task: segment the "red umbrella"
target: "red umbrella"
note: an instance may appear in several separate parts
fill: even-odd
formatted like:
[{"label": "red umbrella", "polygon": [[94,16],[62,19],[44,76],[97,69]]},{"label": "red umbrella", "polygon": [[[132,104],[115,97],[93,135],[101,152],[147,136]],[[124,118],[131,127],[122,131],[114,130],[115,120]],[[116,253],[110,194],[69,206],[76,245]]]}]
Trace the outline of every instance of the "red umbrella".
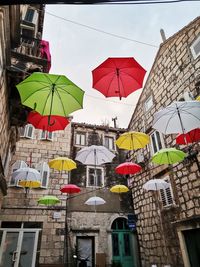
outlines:
[{"label": "red umbrella", "polygon": [[116,173],[124,175],[130,174],[134,174],[138,173],[142,169],[140,165],[133,163],[129,162],[125,162],[119,165],[115,168]]},{"label": "red umbrella", "polygon": [[69,193],[67,194],[79,193],[81,190],[79,187],[73,184],[69,184],[65,185],[59,190],[63,193]]},{"label": "red umbrella", "polygon": [[92,71],[93,79],[93,87],[99,91],[107,97],[120,97],[118,98],[126,97],[133,92],[138,89],[142,87],[143,81],[146,71],[134,58],[109,58],[100,65]]},{"label": "red umbrella", "polygon": [[197,129],[194,129],[185,134],[179,134],[176,138],[176,143],[180,145],[188,145],[186,144],[200,141],[200,128],[195,128]]},{"label": "red umbrella", "polygon": [[56,131],[59,130],[64,130],[67,125],[69,124],[69,120],[65,117],[55,115],[47,116],[43,116],[37,112],[33,111],[31,111],[28,116],[27,119],[27,121],[35,127],[35,128],[44,130],[50,132]]}]

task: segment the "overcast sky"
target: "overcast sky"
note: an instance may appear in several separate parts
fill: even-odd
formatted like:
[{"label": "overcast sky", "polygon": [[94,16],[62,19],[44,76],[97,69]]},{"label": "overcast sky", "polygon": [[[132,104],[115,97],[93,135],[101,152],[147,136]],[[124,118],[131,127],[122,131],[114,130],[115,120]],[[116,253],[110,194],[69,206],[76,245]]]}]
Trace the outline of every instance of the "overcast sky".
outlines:
[{"label": "overcast sky", "polygon": [[[92,88],[92,76],[91,71],[109,57],[133,57],[147,70],[146,79],[153,63],[156,53],[161,42],[160,29],[163,28],[167,38],[171,36],[198,16],[200,15],[200,3],[190,2],[184,3],[145,5],[89,5],[85,6],[61,5],[52,5],[46,6],[46,10],[43,39],[49,40],[52,59],[52,67],[50,73],[59,74],[64,74],[71,80],[85,91],[84,104],[84,108],[73,113],[73,121],[95,124],[101,124],[108,121],[112,127],[113,125],[112,118],[117,117],[117,123],[118,127],[125,128],[127,127],[142,89],[140,89],[120,101],[118,98],[106,98],[99,92]],[[122,36],[148,44],[148,45],[141,44],[136,42],[118,38],[75,24],[77,23],[85,25],[113,34]],[[75,23],[69,22],[74,21]]]}]

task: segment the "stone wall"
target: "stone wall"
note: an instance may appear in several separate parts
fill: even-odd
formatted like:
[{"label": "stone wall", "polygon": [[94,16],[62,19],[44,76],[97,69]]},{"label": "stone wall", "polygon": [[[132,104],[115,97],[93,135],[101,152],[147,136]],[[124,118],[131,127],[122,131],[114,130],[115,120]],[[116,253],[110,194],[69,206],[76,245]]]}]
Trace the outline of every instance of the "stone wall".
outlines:
[{"label": "stone wall", "polygon": [[[200,184],[199,177],[199,172],[196,163],[190,161],[173,165],[170,169],[166,166],[159,166],[149,162],[152,155],[150,145],[141,151],[144,156],[144,160],[142,164],[143,168],[142,172],[129,180],[132,185],[132,190],[135,212],[138,216],[138,221],[137,226],[139,237],[142,265],[144,267],[155,264],[159,267],[165,264],[176,267],[183,267],[183,261],[175,222],[187,219],[196,218],[200,216],[199,188]],[[182,97],[184,92],[189,91],[196,97],[199,93],[200,69],[200,57],[194,60],[190,50],[191,43],[200,35],[200,27],[199,29],[200,18],[197,19],[168,39],[161,45],[134,113],[129,126],[129,130],[144,131],[149,134],[153,133],[152,125],[154,113],[163,107],[168,105],[174,101],[178,101]],[[142,187],[144,183],[153,178],[163,178],[169,175],[170,177],[175,204],[163,209],[159,195],[152,192],[145,192]],[[163,135],[165,147],[171,147],[175,146],[175,135]],[[153,105],[146,113],[144,109],[145,103],[149,96],[153,96]],[[132,160],[136,160],[136,153],[133,153]],[[198,144],[194,149],[200,150]],[[180,149],[185,148],[182,145]],[[198,160],[200,161],[199,155]]]}]

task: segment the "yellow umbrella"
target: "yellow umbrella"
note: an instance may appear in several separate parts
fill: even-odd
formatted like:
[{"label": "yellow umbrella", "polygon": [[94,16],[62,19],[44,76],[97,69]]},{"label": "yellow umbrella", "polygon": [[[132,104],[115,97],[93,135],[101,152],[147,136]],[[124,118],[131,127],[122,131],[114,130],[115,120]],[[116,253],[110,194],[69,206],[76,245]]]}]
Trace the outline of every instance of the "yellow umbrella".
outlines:
[{"label": "yellow umbrella", "polygon": [[116,141],[116,144],[119,148],[129,150],[134,150],[139,149],[144,147],[149,143],[150,139],[148,135],[144,133],[140,132],[130,131],[132,132],[127,132],[122,134]]},{"label": "yellow umbrella", "polygon": [[48,165],[52,168],[56,169],[57,170],[62,171],[64,170],[69,171],[73,169],[77,169],[76,164],[73,160],[66,157],[59,157],[54,159],[50,161],[49,161]]},{"label": "yellow umbrella", "polygon": [[18,182],[18,186],[19,185],[25,188],[37,188],[41,186],[41,182],[40,181],[36,181],[35,179],[35,181],[27,180],[21,180]]},{"label": "yellow umbrella", "polygon": [[110,191],[114,193],[120,193],[118,194],[122,193],[125,193],[129,191],[128,187],[127,187],[124,185],[116,185],[112,187],[111,186]]},{"label": "yellow umbrella", "polygon": [[200,101],[200,95],[195,99],[198,101]]}]

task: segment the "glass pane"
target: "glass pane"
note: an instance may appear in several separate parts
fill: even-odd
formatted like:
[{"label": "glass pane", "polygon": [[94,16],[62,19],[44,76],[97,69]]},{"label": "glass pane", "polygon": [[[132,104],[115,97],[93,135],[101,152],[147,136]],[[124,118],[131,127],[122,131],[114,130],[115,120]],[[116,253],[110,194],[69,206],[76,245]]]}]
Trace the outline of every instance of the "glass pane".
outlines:
[{"label": "glass pane", "polygon": [[[92,265],[92,238],[78,238],[77,241],[77,248],[79,264],[80,264],[81,261],[80,261],[82,258],[82,264],[85,259],[87,264],[86,266],[89,267],[93,266]],[[83,265],[77,265],[80,266],[85,266]]]},{"label": "glass pane", "polygon": [[28,232],[24,232],[23,234],[23,238],[21,250],[20,257],[19,266],[22,267],[31,267],[32,265],[33,252],[35,239],[35,233]]},{"label": "glass pane", "polygon": [[153,147],[153,151],[155,154],[158,150],[156,144],[155,135],[153,134],[152,133],[151,138]]},{"label": "glass pane", "polygon": [[112,244],[113,252],[113,256],[119,256],[119,241],[118,234],[113,233],[112,236]]},{"label": "glass pane", "polygon": [[0,263],[0,266],[5,267],[9,267],[14,266],[14,263],[16,259],[17,253],[15,254],[17,247],[18,238],[19,234],[18,232],[11,232],[13,233],[8,233],[6,234],[6,238],[4,244],[3,243],[1,249],[2,255],[2,259]]},{"label": "glass pane", "polygon": [[159,132],[156,131],[156,135],[158,147],[158,151],[159,150],[163,147],[162,146],[161,140]]},{"label": "glass pane", "polygon": [[97,169],[96,171],[97,177],[96,186],[102,186],[102,170],[101,169]]},{"label": "glass pane", "polygon": [[42,182],[42,186],[45,187],[47,186],[47,182],[48,172],[47,171],[43,171]]},{"label": "glass pane", "polygon": [[124,234],[124,252],[125,256],[130,256],[131,255],[130,248],[130,238],[129,234]]},{"label": "glass pane", "polygon": [[86,135],[82,134],[80,136],[81,141],[81,145],[85,145],[85,136]]}]

